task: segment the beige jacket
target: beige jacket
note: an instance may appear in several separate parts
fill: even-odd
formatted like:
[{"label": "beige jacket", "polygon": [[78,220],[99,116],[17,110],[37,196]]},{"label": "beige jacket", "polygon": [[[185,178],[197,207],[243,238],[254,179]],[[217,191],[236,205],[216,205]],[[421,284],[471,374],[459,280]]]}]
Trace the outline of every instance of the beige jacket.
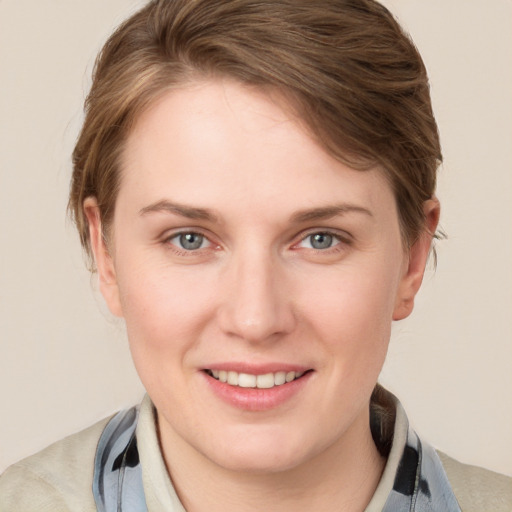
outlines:
[{"label": "beige jacket", "polygon": [[[0,477],[0,512],[95,512],[96,508],[92,492],[93,464],[98,440],[109,419],[105,419],[85,430],[61,440],[38,453],[11,466]],[[459,463],[442,453],[438,452],[457,500],[464,512],[512,512],[512,478],[480,468]],[[185,512],[176,494],[164,465],[158,442],[155,425],[153,407],[147,396],[142,404],[137,429],[138,450],[143,470],[143,485],[149,512]],[[396,454],[400,453],[400,446],[393,446],[380,482],[365,512],[381,511],[392,488],[399,460]],[[394,444],[399,444],[407,425],[405,414],[399,410],[395,421]]]}]

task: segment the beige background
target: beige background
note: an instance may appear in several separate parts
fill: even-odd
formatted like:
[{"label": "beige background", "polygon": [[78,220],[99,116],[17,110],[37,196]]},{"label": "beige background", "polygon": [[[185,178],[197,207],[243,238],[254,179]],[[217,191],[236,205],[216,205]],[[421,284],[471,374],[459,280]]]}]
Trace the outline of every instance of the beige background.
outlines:
[{"label": "beige background", "polygon": [[[0,404],[0,469],[56,440],[140,399],[143,392],[131,364],[122,326],[108,315],[85,270],[76,235],[65,217],[71,150],[81,119],[81,110],[95,54],[111,29],[141,2],[123,0],[0,0]],[[439,244],[438,272],[429,273],[412,318],[395,326],[392,346],[381,380],[401,398],[416,429],[431,443],[463,461],[484,466],[512,475],[512,170],[512,4],[511,0],[389,0],[385,1],[413,35],[430,71],[434,104],[442,136],[445,160],[440,176],[439,195],[443,204],[442,224],[451,237]]]}]

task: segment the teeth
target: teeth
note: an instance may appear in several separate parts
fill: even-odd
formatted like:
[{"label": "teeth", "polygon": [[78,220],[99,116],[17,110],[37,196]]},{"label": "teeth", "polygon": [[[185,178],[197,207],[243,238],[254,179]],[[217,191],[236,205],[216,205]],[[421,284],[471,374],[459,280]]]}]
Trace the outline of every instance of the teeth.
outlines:
[{"label": "teeth", "polygon": [[276,386],[284,384],[286,381],[286,372],[282,371],[281,372],[277,372],[275,375],[274,380]]},{"label": "teeth", "polygon": [[239,376],[237,372],[232,371],[228,371],[227,376],[227,382],[228,384],[236,386],[239,385]]},{"label": "teeth", "polygon": [[273,373],[270,373],[262,375],[258,375],[256,379],[256,387],[259,388],[266,389],[274,387],[275,383],[275,378]]},{"label": "teeth", "polygon": [[243,373],[239,373],[234,371],[214,370],[209,370],[208,372],[211,376],[224,383],[245,388],[251,388],[268,389],[288,383],[302,376],[305,372],[296,372],[292,371],[288,372],[281,371],[274,373],[269,373],[261,375],[255,375]]},{"label": "teeth", "polygon": [[253,375],[241,373],[236,375],[238,375],[238,385],[241,387],[248,388],[252,388],[256,387],[257,383],[257,376]]}]

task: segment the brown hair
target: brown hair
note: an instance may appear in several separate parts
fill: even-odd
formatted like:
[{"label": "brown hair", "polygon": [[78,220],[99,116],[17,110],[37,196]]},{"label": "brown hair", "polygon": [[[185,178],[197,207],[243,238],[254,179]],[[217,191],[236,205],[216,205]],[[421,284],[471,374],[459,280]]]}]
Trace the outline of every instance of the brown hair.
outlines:
[{"label": "brown hair", "polygon": [[167,90],[201,77],[229,77],[246,84],[277,90],[289,98],[297,114],[312,134],[328,152],[354,168],[362,170],[379,164],[384,170],[395,193],[404,241],[408,244],[415,240],[424,228],[423,203],[434,195],[437,167],[442,159],[437,128],[432,112],[427,74],[418,50],[386,8],[372,0],[154,0],[122,24],[108,40],[96,61],[92,87],[85,103],[85,121],[73,154],[73,173],[68,207],[78,228],[83,246],[91,257],[87,222],[83,210],[83,200],[90,195],[96,197],[105,230],[111,225],[120,178],[119,162],[128,133],[143,111]]}]

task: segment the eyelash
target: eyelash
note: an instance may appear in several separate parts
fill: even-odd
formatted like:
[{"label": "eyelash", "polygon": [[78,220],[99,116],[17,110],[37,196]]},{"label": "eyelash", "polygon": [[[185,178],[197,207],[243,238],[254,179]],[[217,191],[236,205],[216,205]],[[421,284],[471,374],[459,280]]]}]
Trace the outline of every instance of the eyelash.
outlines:
[{"label": "eyelash", "polygon": [[[313,230],[301,235],[299,241],[295,243],[290,247],[294,250],[300,250],[304,249],[313,251],[318,254],[329,254],[342,251],[353,242],[347,234],[343,235],[336,231],[322,230]],[[183,230],[172,234],[164,239],[162,242],[178,255],[188,257],[197,255],[208,249],[220,247],[210,240],[208,236],[198,230]],[[196,249],[186,249],[177,245],[180,242],[174,243],[171,241],[185,235],[194,235],[202,237],[202,244],[205,240],[209,245],[206,247],[200,247]],[[338,242],[329,247],[319,249],[312,247],[302,248],[298,246],[315,235],[320,235],[329,237]]]},{"label": "eyelash", "polygon": [[[334,231],[324,230],[314,230],[302,235],[300,239],[297,243],[292,246],[298,250],[302,249],[298,246],[305,242],[312,237],[316,235],[320,235],[326,237],[332,237],[332,242],[335,244],[329,247],[321,248],[309,247],[305,248],[313,251],[318,254],[321,253],[326,254],[330,254],[334,252],[338,252],[343,250],[346,246],[350,245],[351,241],[347,235],[343,236],[339,233]],[[334,243],[335,241],[338,243]]]},{"label": "eyelash", "polygon": [[[198,254],[204,250],[210,248],[215,245],[207,236],[199,231],[195,230],[184,230],[172,234],[164,239],[164,244],[171,248],[171,250],[180,256],[190,257]],[[206,247],[201,247],[197,249],[193,250],[188,250],[172,242],[173,240],[186,235],[194,235],[202,237],[204,241],[208,242],[209,245]]]}]

